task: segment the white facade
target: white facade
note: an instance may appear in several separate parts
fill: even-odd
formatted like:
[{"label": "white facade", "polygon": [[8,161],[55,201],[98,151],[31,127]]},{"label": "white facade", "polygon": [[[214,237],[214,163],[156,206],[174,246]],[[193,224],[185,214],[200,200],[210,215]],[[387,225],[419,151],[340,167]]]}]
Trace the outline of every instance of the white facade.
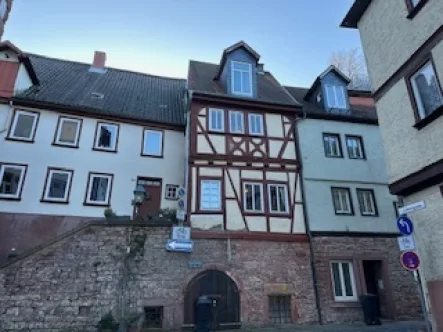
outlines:
[{"label": "white facade", "polygon": [[[82,117],[83,121],[79,141],[79,148],[70,148],[52,145],[57,126],[59,116],[65,116],[79,119],[80,117],[44,110],[31,110],[40,113],[34,143],[7,140],[8,131],[13,117],[13,108],[9,105],[2,104],[0,108],[0,164],[6,163],[27,164],[27,170],[22,189],[21,200],[0,200],[0,211],[11,213],[26,213],[71,216],[102,217],[105,207],[101,206],[84,206],[85,197],[89,172],[108,173],[113,174],[113,180],[109,206],[119,215],[132,215],[133,208],[131,204],[137,177],[156,178],[162,179],[162,193],[161,208],[176,208],[177,202],[173,200],[165,200],[165,186],[169,184],[183,186],[184,182],[184,149],[185,145],[184,132],[172,130],[164,130],[163,139],[163,158],[141,156],[143,129],[151,127],[100,119]],[[58,204],[41,202],[48,167],[63,168],[73,170],[72,185],[70,192],[69,204]],[[93,150],[97,121],[119,124],[118,146],[116,153]]]}]

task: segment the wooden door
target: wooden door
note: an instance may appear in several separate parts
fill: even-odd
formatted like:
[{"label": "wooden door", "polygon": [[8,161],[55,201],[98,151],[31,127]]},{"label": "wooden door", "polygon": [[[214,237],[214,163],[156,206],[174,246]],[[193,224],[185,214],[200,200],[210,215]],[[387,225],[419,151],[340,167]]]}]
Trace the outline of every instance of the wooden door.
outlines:
[{"label": "wooden door", "polygon": [[137,180],[137,185],[141,184],[145,189],[148,195],[147,199],[143,202],[140,208],[140,216],[152,215],[156,215],[160,210],[161,206],[162,188],[162,179],[146,178],[139,177]]}]

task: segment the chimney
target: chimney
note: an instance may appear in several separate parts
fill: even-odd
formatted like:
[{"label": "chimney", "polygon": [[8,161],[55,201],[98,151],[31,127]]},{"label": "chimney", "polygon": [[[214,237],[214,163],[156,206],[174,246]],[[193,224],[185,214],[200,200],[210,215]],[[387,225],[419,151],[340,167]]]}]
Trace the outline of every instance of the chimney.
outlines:
[{"label": "chimney", "polygon": [[257,67],[257,74],[262,75],[264,75],[264,64],[260,63],[258,63],[256,69]]},{"label": "chimney", "polygon": [[90,72],[105,73],[106,71],[105,65],[106,61],[106,53],[104,52],[99,51],[95,51],[94,57],[92,65],[89,70]]}]

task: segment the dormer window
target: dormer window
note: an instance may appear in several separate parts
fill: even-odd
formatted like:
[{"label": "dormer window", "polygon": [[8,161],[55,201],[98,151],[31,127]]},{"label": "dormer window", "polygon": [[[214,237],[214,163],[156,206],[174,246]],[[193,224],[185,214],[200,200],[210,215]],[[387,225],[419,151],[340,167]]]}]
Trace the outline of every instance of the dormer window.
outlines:
[{"label": "dormer window", "polygon": [[252,64],[243,62],[232,61],[231,74],[231,89],[233,94],[239,95],[252,96]]},{"label": "dormer window", "polygon": [[329,108],[342,109],[346,109],[347,107],[345,89],[343,86],[331,85],[326,85],[325,88],[326,92],[327,104]]}]

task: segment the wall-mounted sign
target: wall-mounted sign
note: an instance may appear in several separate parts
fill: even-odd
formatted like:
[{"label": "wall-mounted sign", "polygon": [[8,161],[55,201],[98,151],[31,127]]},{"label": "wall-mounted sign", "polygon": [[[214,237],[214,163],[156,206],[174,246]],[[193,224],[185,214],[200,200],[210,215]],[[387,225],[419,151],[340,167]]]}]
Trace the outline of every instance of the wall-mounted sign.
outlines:
[{"label": "wall-mounted sign", "polygon": [[188,261],[188,268],[191,269],[197,269],[202,268],[202,262],[197,260],[191,260],[193,261]]},{"label": "wall-mounted sign", "polygon": [[173,227],[172,232],[172,239],[179,240],[190,240],[190,237],[191,231],[190,227]]}]

